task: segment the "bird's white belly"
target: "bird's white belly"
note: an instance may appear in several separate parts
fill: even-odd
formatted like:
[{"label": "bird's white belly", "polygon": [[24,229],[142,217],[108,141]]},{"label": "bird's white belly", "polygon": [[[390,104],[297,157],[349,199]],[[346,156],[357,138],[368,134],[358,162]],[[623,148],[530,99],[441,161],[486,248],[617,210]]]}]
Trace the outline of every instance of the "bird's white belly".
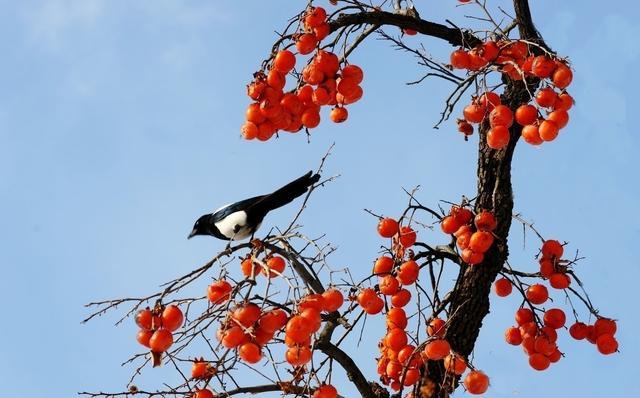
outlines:
[{"label": "bird's white belly", "polygon": [[247,224],[247,214],[243,211],[238,211],[230,214],[222,220],[214,224],[221,233],[229,239],[238,240],[244,239],[250,236],[252,232],[250,227]]}]

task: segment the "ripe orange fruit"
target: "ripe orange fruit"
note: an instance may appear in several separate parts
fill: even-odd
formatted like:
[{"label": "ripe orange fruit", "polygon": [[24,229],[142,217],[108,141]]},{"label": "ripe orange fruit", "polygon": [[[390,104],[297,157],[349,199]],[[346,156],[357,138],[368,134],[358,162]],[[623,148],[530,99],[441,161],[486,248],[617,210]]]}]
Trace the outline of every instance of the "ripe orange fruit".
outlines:
[{"label": "ripe orange fruit", "polygon": [[489,119],[491,127],[500,126],[511,127],[514,118],[512,110],[508,106],[502,105],[498,105],[491,111],[489,115]]},{"label": "ripe orange fruit", "polygon": [[307,363],[311,360],[312,356],[311,350],[308,346],[304,345],[295,345],[288,348],[285,354],[285,358],[287,362],[294,366],[301,366]]},{"label": "ripe orange fruit", "polygon": [[256,100],[260,100],[262,95],[263,90],[265,89],[267,85],[265,81],[263,80],[257,80],[247,85],[247,94],[251,99]]},{"label": "ripe orange fruit", "polygon": [[341,76],[346,79],[352,80],[358,84],[362,82],[364,75],[362,69],[358,66],[354,64],[348,64],[343,67],[341,71]]},{"label": "ripe orange fruit", "polygon": [[405,311],[401,308],[392,308],[387,312],[386,321],[387,327],[390,329],[396,328],[405,329],[408,323],[407,317]]},{"label": "ripe orange fruit", "polygon": [[177,306],[173,305],[169,305],[163,310],[162,315],[162,327],[172,332],[178,329],[182,324],[184,320],[184,316],[181,310]]},{"label": "ripe orange fruit", "polygon": [[379,234],[384,238],[389,238],[394,236],[398,232],[399,228],[398,222],[394,219],[390,218],[384,218],[379,221],[377,229]]},{"label": "ripe orange fruit", "polygon": [[320,313],[324,308],[324,297],[320,294],[309,294],[304,296],[300,302],[299,301],[298,307],[301,311],[308,308],[311,308]]},{"label": "ripe orange fruit", "polygon": [[377,314],[381,312],[384,306],[384,300],[377,296],[376,296],[370,306],[366,307],[367,308],[363,307],[364,311],[369,315],[373,315]]},{"label": "ripe orange fruit", "polygon": [[529,363],[532,368],[539,371],[542,371],[546,369],[550,366],[550,361],[545,355],[538,353],[533,353],[529,358]]},{"label": "ripe orange fruit", "polygon": [[505,332],[505,340],[508,344],[513,345],[519,345],[521,344],[523,340],[522,335],[519,328],[515,327],[509,327]]},{"label": "ripe orange fruit", "polygon": [[291,317],[287,323],[285,330],[286,336],[293,341],[300,344],[304,343],[307,338],[312,334],[312,331],[310,323],[307,318],[298,315]]},{"label": "ripe orange fruit", "polygon": [[457,69],[468,69],[470,62],[468,53],[463,49],[457,49],[451,53],[450,62],[453,67]]},{"label": "ripe orange fruit", "polygon": [[490,40],[482,44],[481,51],[481,57],[487,62],[492,62],[498,57],[500,50],[498,46],[495,41]]},{"label": "ripe orange fruit", "polygon": [[458,375],[462,375],[466,369],[467,365],[465,359],[461,356],[455,353],[452,353],[444,358],[444,366],[447,372],[452,373]]},{"label": "ripe orange fruit", "polygon": [[320,123],[320,114],[318,109],[314,108],[307,108],[302,114],[301,119],[303,126],[309,128],[313,128],[317,127]]},{"label": "ripe orange fruit", "polygon": [[320,316],[320,311],[314,308],[306,308],[300,312],[300,316],[307,320],[309,322],[308,326],[311,330],[311,334],[317,332],[320,327],[322,323],[322,319]]},{"label": "ripe orange fruit", "polygon": [[517,108],[515,114],[515,118],[516,122],[522,126],[533,124],[537,120],[538,116],[538,112],[536,107],[529,104],[525,104]]},{"label": "ripe orange fruit", "polygon": [[393,295],[391,299],[391,303],[393,307],[403,307],[408,304],[411,298],[411,294],[407,289],[401,288],[397,293]]},{"label": "ripe orange fruit", "polygon": [[239,324],[247,328],[252,326],[259,318],[261,314],[261,309],[255,304],[251,303],[247,303],[236,308],[231,315],[234,320]]},{"label": "ripe orange fruit", "polygon": [[275,332],[281,329],[286,325],[288,318],[286,312],[280,309],[273,309],[273,310],[263,313],[261,317],[259,318],[258,323],[259,328],[265,331],[270,332]]},{"label": "ripe orange fruit", "polygon": [[537,305],[542,304],[547,300],[549,296],[547,288],[543,285],[539,284],[534,284],[529,287],[526,292],[526,296],[528,300],[532,303]]},{"label": "ripe orange fruit", "polygon": [[201,389],[194,392],[193,398],[214,398],[215,396],[213,392],[211,390],[207,389]]},{"label": "ripe orange fruit", "polygon": [[468,247],[471,250],[478,253],[484,253],[490,248],[494,241],[494,237],[490,232],[482,231],[476,231],[471,235]]},{"label": "ripe orange fruit", "polygon": [[556,93],[550,86],[545,88],[541,89],[536,93],[535,99],[539,106],[550,108],[555,105],[557,98],[558,98]]},{"label": "ripe orange fruit", "polygon": [[329,384],[325,384],[321,386],[314,392],[314,393],[312,398],[337,398],[338,393],[336,389],[333,385]]},{"label": "ripe orange fruit", "polygon": [[479,99],[479,103],[483,106],[487,108],[487,111],[491,111],[496,107],[500,105],[501,105],[501,101],[500,96],[496,93],[492,91],[486,91]]},{"label": "ripe orange fruit", "polygon": [[339,59],[337,55],[329,51],[323,50],[319,50],[315,56],[313,61],[322,72],[328,77],[333,78],[337,72],[339,68]]},{"label": "ripe orange fruit", "polygon": [[538,127],[538,131],[541,139],[545,141],[551,141],[555,139],[558,135],[559,131],[559,127],[554,121],[550,120],[543,120]]},{"label": "ripe orange fruit", "polygon": [[476,395],[479,394],[483,394],[488,388],[489,384],[489,380],[488,376],[481,371],[473,370],[467,374],[464,380],[464,385],[468,393]]},{"label": "ripe orange fruit", "polygon": [[385,337],[385,345],[395,351],[398,351],[405,347],[407,344],[408,339],[405,331],[399,328],[390,329]]},{"label": "ripe orange fruit", "polygon": [[318,43],[315,35],[313,34],[306,33],[299,36],[295,44],[297,49],[300,54],[305,55],[310,53],[314,50]]},{"label": "ripe orange fruit", "polygon": [[241,270],[244,276],[247,277],[254,276],[259,273],[259,268],[260,268],[258,264],[251,262],[253,261],[249,258],[245,259],[241,262]]},{"label": "ripe orange fruit", "polygon": [[532,145],[539,145],[545,141],[540,137],[539,128],[537,124],[528,124],[523,127],[521,133],[522,138],[528,143]]},{"label": "ripe orange fruit", "polygon": [[430,336],[435,336],[440,337],[444,336],[445,331],[446,331],[445,327],[446,323],[445,321],[439,318],[435,318],[430,321],[430,322],[427,328],[427,334]]},{"label": "ripe orange fruit", "polygon": [[248,107],[246,111],[246,120],[254,123],[258,125],[266,120],[265,116],[261,112],[259,103],[253,103],[248,106]]},{"label": "ripe orange fruit", "polygon": [[285,75],[276,69],[269,70],[267,77],[267,84],[271,87],[277,90],[281,90],[285,87],[286,83],[286,79]]},{"label": "ripe orange fruit", "polygon": [[504,278],[497,279],[494,283],[494,291],[498,297],[505,297],[509,295],[512,291],[512,285],[510,281],[506,278],[502,277]]},{"label": "ripe orange fruit", "polygon": [[247,121],[241,127],[241,133],[243,138],[247,140],[251,140],[256,138],[258,136],[259,130],[258,126],[254,123]]},{"label": "ripe orange fruit", "polygon": [[461,257],[464,262],[470,265],[476,265],[481,263],[484,259],[484,254],[475,252],[468,248],[467,248],[462,251]]},{"label": "ripe orange fruit", "polygon": [[310,28],[314,28],[320,25],[326,20],[327,14],[324,8],[320,7],[310,7],[305,16],[304,21],[306,27]]},{"label": "ripe orange fruit", "polygon": [[392,258],[387,256],[380,256],[376,261],[374,265],[373,273],[376,274],[385,274],[391,272],[392,268],[393,268],[394,262]]},{"label": "ripe orange fruit", "polygon": [[418,264],[413,260],[409,260],[400,265],[398,269],[397,276],[398,281],[404,285],[410,285],[416,282],[418,278],[420,269]]},{"label": "ripe orange fruit", "polygon": [[377,295],[374,289],[370,288],[365,288],[358,294],[357,298],[358,304],[364,308],[371,307],[369,306],[373,305],[377,297]]},{"label": "ripe orange fruit", "polygon": [[469,52],[469,69],[474,71],[479,70],[486,66],[487,62],[475,49]]},{"label": "ripe orange fruit", "polygon": [[415,243],[417,239],[417,235],[416,233],[411,227],[407,226],[404,226],[400,228],[399,233],[399,238],[400,242],[404,248],[406,248],[410,247]]},{"label": "ripe orange fruit", "polygon": [[509,129],[505,126],[493,126],[487,134],[487,145],[491,148],[497,150],[504,148],[509,142]]},{"label": "ripe orange fruit", "polygon": [[286,266],[286,262],[282,257],[278,256],[273,256],[266,261],[266,267],[261,270],[262,273],[270,278],[276,277],[282,274]]},{"label": "ripe orange fruit", "polygon": [[410,368],[405,371],[403,385],[407,387],[410,386],[414,385],[418,381],[420,377],[420,373],[418,369],[416,368]]},{"label": "ripe orange fruit", "polygon": [[598,351],[603,354],[607,355],[615,353],[618,349],[618,343],[616,339],[610,334],[604,334],[597,337],[596,344]]},{"label": "ripe orange fruit", "polygon": [[541,250],[543,257],[548,258],[553,258],[560,259],[563,254],[563,246],[556,240],[546,240],[543,244]]},{"label": "ripe orange fruit", "polygon": [[172,334],[169,330],[165,329],[158,329],[151,336],[149,340],[149,348],[154,352],[162,353],[168,350],[173,343],[173,338]]},{"label": "ripe orange fruit", "polygon": [[573,106],[574,102],[573,98],[567,93],[563,93],[558,96],[558,97],[554,105],[554,109],[557,110],[563,110],[567,111]]},{"label": "ripe orange fruit", "polygon": [[605,334],[615,335],[617,330],[617,326],[614,320],[609,319],[605,318],[599,318],[595,321],[594,325],[594,331],[596,336],[599,336]]},{"label": "ripe orange fruit", "polygon": [[555,61],[543,55],[539,55],[533,59],[532,68],[532,73],[536,76],[542,78],[550,77],[556,68],[556,64]]},{"label": "ripe orange fruit", "polygon": [[552,287],[556,289],[564,289],[568,288],[571,282],[571,280],[569,276],[563,273],[554,273],[549,276],[549,282]]},{"label": "ripe orange fruit", "polygon": [[560,109],[559,110],[555,110],[552,112],[548,114],[547,119],[554,122],[557,126],[560,129],[564,128],[568,123],[569,119],[569,116],[567,111]]},{"label": "ripe orange fruit", "polygon": [[262,357],[261,349],[257,344],[250,342],[246,342],[241,345],[238,350],[238,354],[241,359],[246,362],[250,364],[254,364],[260,361]]},{"label": "ripe orange fruit", "polygon": [[557,308],[553,308],[546,311],[544,315],[543,320],[545,325],[557,329],[563,327],[566,321],[566,316],[563,310]]},{"label": "ripe orange fruit", "polygon": [[534,343],[534,347],[535,351],[544,355],[547,356],[554,352],[557,348],[554,341],[552,341],[548,336],[544,335],[536,336]]},{"label": "ripe orange fruit", "polygon": [[519,329],[521,333],[523,338],[530,337],[535,337],[538,333],[538,327],[535,321],[529,321],[519,326]]},{"label": "ripe orange fruit", "polygon": [[412,357],[416,354],[415,351],[415,346],[411,345],[407,345],[398,352],[397,359],[399,363],[406,365]]},{"label": "ripe orange fruit", "polygon": [[294,68],[296,61],[295,55],[291,51],[287,50],[281,50],[275,56],[273,65],[275,70],[279,71],[280,73],[285,74],[289,72]]},{"label": "ripe orange fruit", "polygon": [[344,299],[343,295],[338,289],[332,288],[322,293],[323,301],[323,309],[328,312],[336,311],[343,305]]},{"label": "ripe orange fruit", "polygon": [[452,234],[456,232],[460,227],[461,226],[457,219],[450,215],[449,216],[445,216],[441,221],[440,226],[441,226],[441,230],[446,234]]},{"label": "ripe orange fruit", "polygon": [[149,308],[138,311],[135,316],[135,322],[141,329],[146,330],[151,330],[153,327],[153,316],[151,311]]},{"label": "ripe orange fruit", "polygon": [[586,338],[588,329],[586,324],[585,324],[581,322],[576,322],[569,328],[569,332],[572,337],[573,338],[577,340],[582,340]]},{"label": "ripe orange fruit", "polygon": [[379,291],[384,295],[391,295],[395,294],[399,290],[400,284],[396,277],[392,275],[386,275],[379,278]]},{"label": "ripe orange fruit", "polygon": [[474,219],[474,223],[477,229],[481,231],[486,231],[490,232],[494,230],[497,226],[497,220],[491,212],[485,210],[477,214]]},{"label": "ripe orange fruit", "polygon": [[482,106],[476,103],[473,103],[466,106],[463,110],[463,115],[466,120],[471,123],[479,123],[483,120],[487,110],[485,106]]},{"label": "ripe orange fruit", "polygon": [[463,226],[469,223],[473,218],[473,212],[467,208],[458,206],[453,206],[450,211],[450,215],[456,220],[459,225]]},{"label": "ripe orange fruit", "polygon": [[221,342],[224,347],[229,348],[234,348],[243,343],[244,342],[248,341],[248,337],[244,333],[242,329],[238,326],[232,326],[223,332]]},{"label": "ripe orange fruit", "polygon": [[557,87],[563,89],[569,86],[572,82],[573,74],[570,68],[564,64],[559,63],[556,69],[553,73],[552,78],[553,84]]},{"label": "ripe orange fruit", "polygon": [[346,108],[344,107],[336,106],[331,110],[330,117],[331,120],[336,123],[341,123],[347,120],[348,116],[348,112]]},{"label": "ripe orange fruit", "polygon": [[214,304],[220,304],[225,302],[229,300],[231,291],[233,289],[230,283],[225,280],[220,280],[212,283],[207,289],[207,295],[209,300]]},{"label": "ripe orange fruit", "polygon": [[193,379],[202,379],[206,378],[209,372],[208,371],[208,366],[209,364],[205,361],[194,361],[193,365],[192,366],[191,375]]},{"label": "ripe orange fruit", "polygon": [[451,348],[449,344],[446,340],[442,339],[433,340],[426,344],[424,351],[426,357],[431,360],[439,360],[444,358],[451,353]]},{"label": "ripe orange fruit", "polygon": [[150,348],[149,342],[154,332],[151,330],[142,329],[138,331],[136,339],[142,345],[148,348]]},{"label": "ripe orange fruit", "polygon": [[534,319],[534,315],[532,311],[528,308],[520,308],[516,311],[515,315],[515,319],[518,325],[522,325],[533,321]]}]

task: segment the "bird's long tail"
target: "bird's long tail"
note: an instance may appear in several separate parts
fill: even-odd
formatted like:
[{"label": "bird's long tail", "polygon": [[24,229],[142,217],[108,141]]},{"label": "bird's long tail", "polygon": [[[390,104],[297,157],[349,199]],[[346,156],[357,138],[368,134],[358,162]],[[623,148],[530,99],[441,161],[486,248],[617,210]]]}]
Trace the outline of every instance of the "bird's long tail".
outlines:
[{"label": "bird's long tail", "polygon": [[253,206],[252,207],[258,212],[265,214],[270,211],[283,206],[289,203],[298,197],[306,193],[309,187],[320,180],[320,174],[313,174],[311,170],[307,174],[289,183],[270,194],[267,195]]}]

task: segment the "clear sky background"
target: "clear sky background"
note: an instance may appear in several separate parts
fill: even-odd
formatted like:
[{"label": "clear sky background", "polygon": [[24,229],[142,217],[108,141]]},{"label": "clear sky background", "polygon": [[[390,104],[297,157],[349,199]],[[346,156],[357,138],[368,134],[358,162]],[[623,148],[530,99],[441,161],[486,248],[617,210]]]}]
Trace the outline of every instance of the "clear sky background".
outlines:
[{"label": "clear sky background", "polygon": [[[224,245],[207,238],[185,240],[196,217],[230,201],[266,192],[314,167],[332,142],[337,144],[326,169],[326,175],[340,173],[343,177],[315,194],[303,220],[310,234],[324,232],[339,248],[332,261],[361,276],[367,273],[381,241],[375,236],[375,219],[363,212],[364,207],[397,216],[407,201],[401,188],[421,185],[420,200],[432,204],[475,194],[476,136],[465,144],[450,121],[439,130],[432,130],[450,86],[432,79],[419,86],[405,86],[423,72],[411,57],[373,39],[350,57],[365,69],[364,99],[350,108],[350,120],[341,126],[325,121],[307,144],[304,135],[286,136],[266,143],[244,142],[238,135],[247,101],[244,87],[271,47],[275,34],[304,2],[220,1],[102,1],[94,0],[0,1],[0,260],[1,274],[0,375],[3,396],[73,397],[80,390],[122,391],[133,369],[118,365],[138,350],[133,322],[114,328],[114,315],[81,326],[85,303],[97,299],[148,294],[163,282],[201,265]],[[516,210],[535,221],[544,236],[566,240],[588,258],[576,267],[597,307],[605,314],[619,319],[620,354],[603,358],[591,345],[560,336],[560,344],[567,357],[542,374],[530,369],[521,350],[504,344],[502,333],[510,324],[518,299],[492,300],[492,312],[486,319],[475,352],[475,363],[492,377],[491,397],[627,396],[637,389],[639,347],[637,343],[640,220],[638,205],[640,182],[637,172],[640,146],[634,114],[639,107],[636,72],[640,56],[637,2],[627,0],[614,3],[532,1],[534,17],[547,42],[562,55],[569,55],[576,71],[571,91],[577,102],[571,113],[572,121],[556,141],[538,148],[520,144],[513,165]],[[465,11],[451,1],[416,2],[423,17],[439,22],[447,18],[463,26]],[[368,376],[374,379],[375,344],[383,329],[373,329],[363,347],[356,351]],[[533,247],[521,252],[521,235],[514,229],[512,262],[533,271]],[[150,389],[160,388],[167,371],[148,371],[137,385]],[[267,225],[284,225],[295,211],[287,207],[268,217]],[[450,50],[434,39],[424,38],[425,46],[440,56]],[[339,391],[351,397],[355,390],[345,383]],[[426,239],[442,240],[442,235],[424,231]]]}]

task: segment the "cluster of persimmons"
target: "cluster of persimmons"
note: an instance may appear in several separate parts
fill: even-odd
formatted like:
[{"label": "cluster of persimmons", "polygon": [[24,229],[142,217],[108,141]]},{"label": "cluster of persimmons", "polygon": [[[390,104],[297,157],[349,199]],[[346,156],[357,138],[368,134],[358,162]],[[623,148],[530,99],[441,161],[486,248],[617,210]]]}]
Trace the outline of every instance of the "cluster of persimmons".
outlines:
[{"label": "cluster of persimmons", "polygon": [[[412,301],[412,294],[407,288],[417,283],[421,267],[412,257],[413,253],[410,249],[416,243],[417,234],[411,227],[402,225],[394,218],[381,218],[377,227],[380,237],[392,239],[390,255],[382,255],[375,261],[372,274],[378,277],[376,288],[362,288],[357,296],[357,302],[368,315],[385,313],[387,332],[379,343],[380,354],[377,369],[383,383],[397,391],[403,386],[411,386],[418,382],[420,375],[420,368],[426,360],[443,361],[444,367],[451,375],[460,376],[467,370],[468,364],[464,357],[453,351],[449,343],[444,337],[447,325],[445,321],[436,317],[431,320],[427,328],[428,339],[421,344],[411,344],[410,338],[407,332],[408,318],[404,307]],[[485,252],[491,247],[493,240],[491,232],[496,226],[496,220],[490,212],[482,212],[476,215],[466,207],[453,206],[449,215],[443,218],[441,225],[444,232],[451,234],[460,230],[460,239],[465,241],[462,258],[471,265],[479,264]],[[482,394],[488,389],[489,377],[480,370],[470,370],[464,378],[464,385],[468,392],[474,394]],[[470,254],[465,255],[464,250],[469,250]]]},{"label": "cluster of persimmons", "polygon": [[[557,345],[558,331],[565,327],[567,319],[565,312],[559,308],[541,309],[535,306],[544,305],[550,298],[549,289],[542,283],[536,283],[525,286],[519,286],[528,307],[520,307],[515,314],[516,326],[509,327],[505,332],[505,339],[508,344],[515,345],[521,345],[524,351],[528,355],[530,367],[540,371],[547,369],[551,364],[560,360],[563,354],[559,350]],[[571,279],[567,272],[568,260],[562,260],[564,249],[562,244],[556,240],[545,240],[540,251],[540,267],[539,278],[548,281],[550,286],[555,289],[560,290],[569,288]],[[569,334],[576,340],[586,339],[596,345],[599,352],[606,355],[616,352],[618,348],[618,344],[614,336],[617,328],[615,321],[610,319],[598,316],[593,326],[577,321],[569,328]],[[514,282],[504,276],[494,281],[494,292],[501,297],[505,297],[511,294]],[[539,312],[542,316],[540,320]]]},{"label": "cluster of persimmons", "polygon": [[573,106],[573,99],[566,90],[572,81],[574,75],[566,62],[549,53],[534,56],[529,43],[519,40],[488,40],[470,50],[458,49],[451,54],[450,60],[452,68],[468,70],[472,72],[495,66],[499,72],[513,80],[524,80],[530,78],[540,79],[542,83],[536,92],[532,94],[531,101],[512,108],[502,103],[500,95],[493,91],[487,91],[472,98],[472,102],[463,109],[463,119],[458,119],[458,130],[466,136],[473,134],[473,124],[488,122],[490,128],[486,136],[487,146],[497,150],[506,147],[511,138],[509,129],[514,122],[522,126],[521,136],[530,145],[539,145],[546,141],[553,141],[558,135],[560,130],[568,124],[569,118],[568,110]]},{"label": "cluster of persimmons", "polygon": [[[247,94],[253,101],[246,110],[246,120],[241,129],[243,137],[250,140],[256,138],[262,141],[268,140],[281,130],[294,133],[304,128],[311,129],[317,127],[321,120],[320,110],[322,106],[331,106],[330,119],[336,123],[344,122],[349,117],[346,105],[356,102],[362,97],[363,91],[360,85],[364,76],[361,68],[356,65],[347,63],[332,52],[318,48],[319,44],[329,33],[326,11],[321,7],[310,7],[302,20],[301,31],[289,37],[296,50],[283,49],[274,54],[266,72],[262,71],[256,73],[253,80],[247,87]],[[301,80],[294,70],[298,57],[313,54],[301,71]],[[290,89],[285,89],[288,74],[294,77],[297,87]]]}]

